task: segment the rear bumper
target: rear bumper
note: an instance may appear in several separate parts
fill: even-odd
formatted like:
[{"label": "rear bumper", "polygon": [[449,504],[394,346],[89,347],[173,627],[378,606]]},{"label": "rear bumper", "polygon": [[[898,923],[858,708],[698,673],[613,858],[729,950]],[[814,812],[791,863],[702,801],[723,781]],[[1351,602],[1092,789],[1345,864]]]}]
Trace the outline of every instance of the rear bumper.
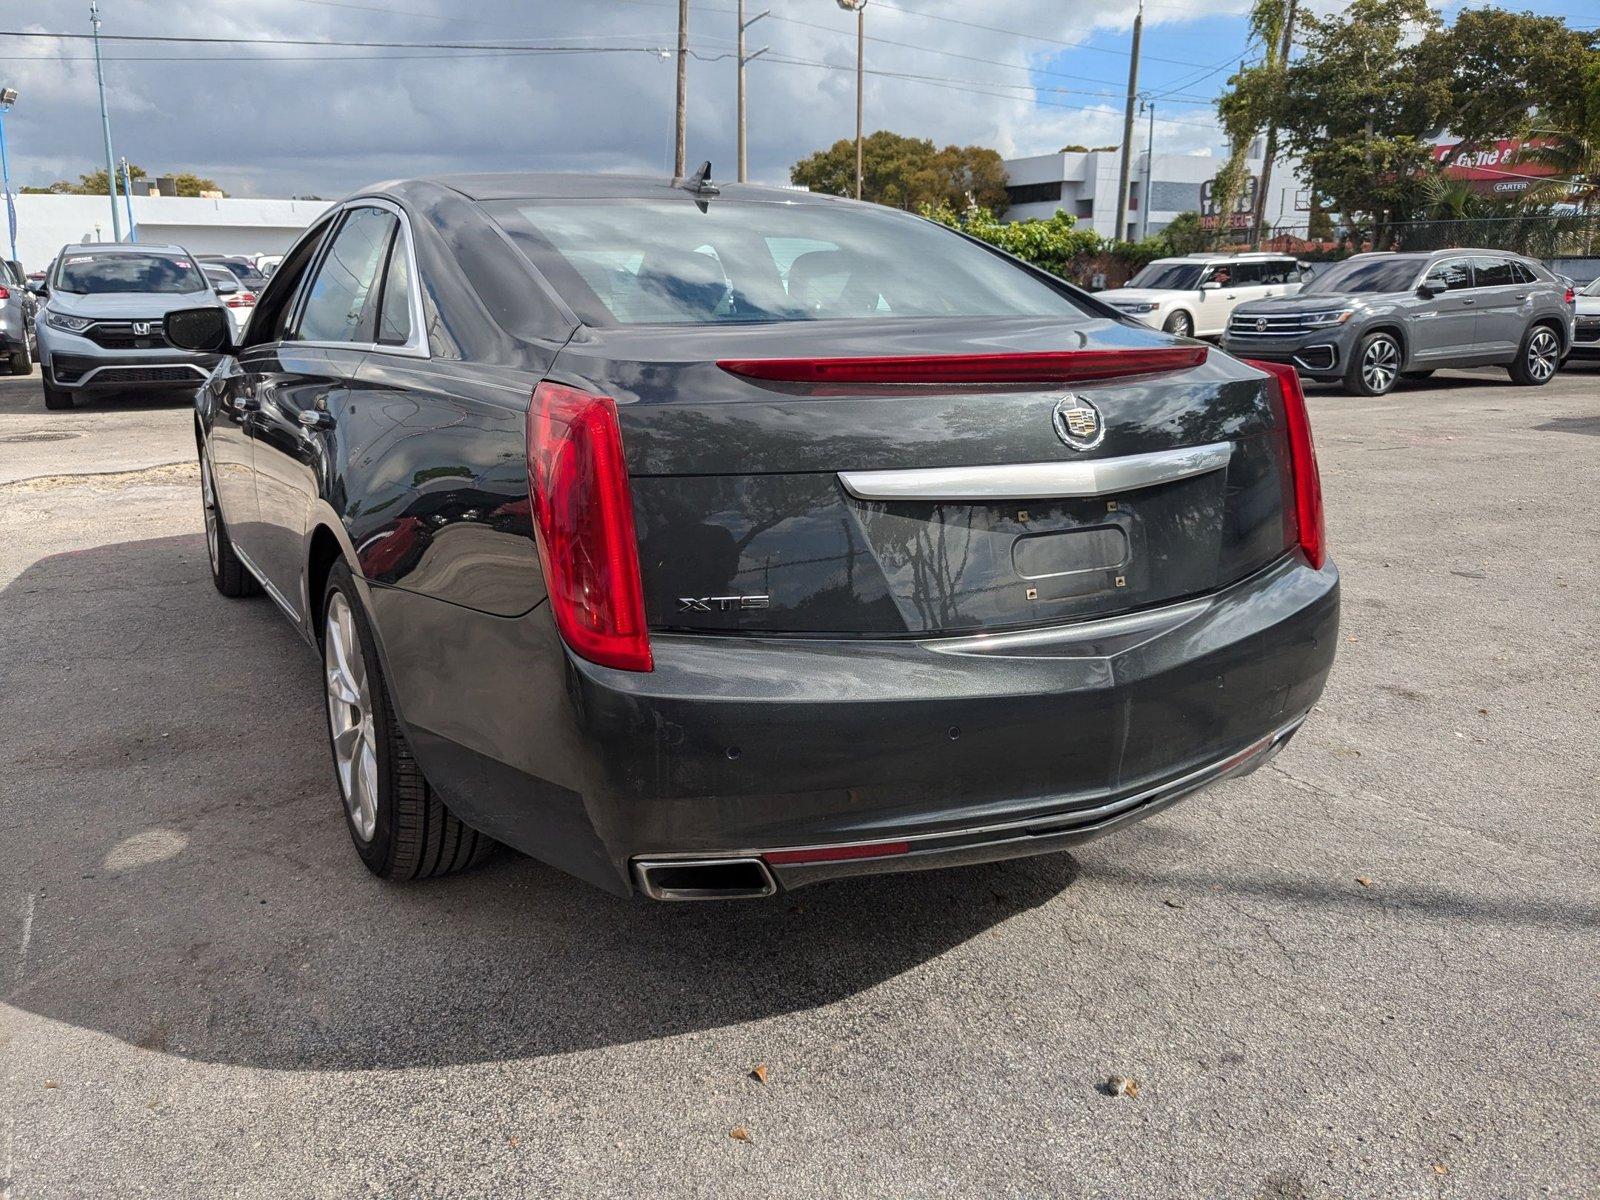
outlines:
[{"label": "rear bumper", "polygon": [[847,874],[949,865],[1047,852],[1135,821],[1214,781],[1251,769],[1287,739],[1319,696],[1337,647],[1338,575],[1333,566],[1313,571],[1296,554],[1209,598],[1124,617],[1016,634],[966,638],[861,640],[662,635],[654,639],[656,670],[643,675],[600,668],[565,654],[543,607],[514,620],[452,610],[442,646],[434,601],[388,589],[372,589],[398,707],[424,771],[463,818],[489,834],[619,893],[635,890],[635,860],[716,858],[885,841],[907,841],[904,855],[773,867],[783,889]]}]

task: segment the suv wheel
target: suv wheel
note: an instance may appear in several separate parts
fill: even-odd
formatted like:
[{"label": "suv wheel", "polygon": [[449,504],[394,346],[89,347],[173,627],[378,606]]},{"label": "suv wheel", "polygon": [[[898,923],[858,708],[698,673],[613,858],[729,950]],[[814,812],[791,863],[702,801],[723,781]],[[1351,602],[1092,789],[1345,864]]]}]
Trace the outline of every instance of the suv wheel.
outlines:
[{"label": "suv wheel", "polygon": [[16,376],[30,375],[32,367],[32,360],[26,340],[23,345],[9,355],[9,369],[11,374]]},{"label": "suv wheel", "polygon": [[255,595],[260,591],[259,585],[236,555],[218,506],[213,476],[208,456],[203,450],[200,455],[200,468],[204,523],[209,563],[214,585],[219,593],[231,599]]},{"label": "suv wheel", "polygon": [[430,787],[415,762],[392,710],[373,639],[348,567],[341,560],[331,570],[323,605],[322,637],[330,744],[348,829],[359,854],[368,869],[381,878],[406,881],[450,874],[484,861],[492,852],[496,843],[458,819]]},{"label": "suv wheel", "polygon": [[1366,336],[1361,342],[1344,377],[1343,386],[1349,394],[1368,396],[1381,396],[1391,391],[1399,377],[1402,358],[1399,344],[1392,334],[1380,331]]},{"label": "suv wheel", "polygon": [[1163,325],[1163,330],[1167,333],[1182,337],[1193,337],[1193,321],[1189,314],[1180,310],[1169,316]]},{"label": "suv wheel", "polygon": [[62,410],[74,408],[75,399],[71,393],[63,389],[56,387],[50,383],[47,373],[41,371],[41,380],[45,407],[49,410]]},{"label": "suv wheel", "polygon": [[1559,367],[1561,356],[1560,336],[1548,325],[1540,324],[1531,328],[1525,336],[1517,357],[1509,368],[1510,377],[1515,384],[1526,386],[1542,386],[1551,380]]}]

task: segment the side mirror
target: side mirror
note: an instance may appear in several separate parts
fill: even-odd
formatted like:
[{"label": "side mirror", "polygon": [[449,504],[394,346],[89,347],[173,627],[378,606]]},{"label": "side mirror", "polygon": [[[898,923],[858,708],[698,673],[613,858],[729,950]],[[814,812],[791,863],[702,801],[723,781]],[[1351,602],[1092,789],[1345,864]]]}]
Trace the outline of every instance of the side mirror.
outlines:
[{"label": "side mirror", "polygon": [[178,349],[206,353],[231,353],[233,349],[232,336],[232,319],[226,310],[218,307],[205,307],[175,310],[164,317],[162,325],[164,335],[169,343]]},{"label": "side mirror", "polygon": [[1425,279],[1418,288],[1419,292],[1426,297],[1433,298],[1448,290],[1444,282],[1434,279]]},{"label": "side mirror", "polygon": [[1201,283],[1200,290],[1204,291],[1217,290],[1221,290],[1222,284],[1213,280]]},{"label": "side mirror", "polygon": [[215,293],[223,296],[237,294],[240,290],[240,286],[236,279],[232,278],[225,279],[219,278],[213,282],[212,286]]}]

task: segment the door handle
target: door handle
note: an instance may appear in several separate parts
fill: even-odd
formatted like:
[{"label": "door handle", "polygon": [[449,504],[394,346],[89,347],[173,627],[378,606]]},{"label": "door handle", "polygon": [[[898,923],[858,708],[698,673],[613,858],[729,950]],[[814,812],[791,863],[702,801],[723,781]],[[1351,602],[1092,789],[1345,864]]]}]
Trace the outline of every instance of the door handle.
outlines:
[{"label": "door handle", "polygon": [[332,429],[336,423],[334,417],[329,413],[320,409],[307,409],[301,411],[298,416],[299,423],[307,429],[317,431]]},{"label": "door handle", "polygon": [[1464,306],[1476,306],[1476,299],[1464,298],[1462,302]]}]

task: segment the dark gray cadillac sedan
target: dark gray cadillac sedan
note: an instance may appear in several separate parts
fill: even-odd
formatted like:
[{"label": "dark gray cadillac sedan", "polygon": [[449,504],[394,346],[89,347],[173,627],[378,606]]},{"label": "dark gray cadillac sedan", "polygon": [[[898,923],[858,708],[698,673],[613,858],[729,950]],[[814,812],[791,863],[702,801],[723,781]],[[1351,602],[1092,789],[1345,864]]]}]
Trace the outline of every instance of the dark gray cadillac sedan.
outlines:
[{"label": "dark gray cadillac sedan", "polygon": [[377,186],[337,205],[286,255],[237,342],[218,307],[169,315],[173,344],[225,355],[197,396],[197,436],[211,571],[224,596],[266,592],[320,655],[336,782],[358,854],[377,875],[410,880],[469,866],[502,842],[617,893],[676,899],[758,896],[845,874],[925,868],[1049,852],[1141,818],[1210,783],[1252,770],[1284,745],[1317,699],[1335,654],[1339,580],[1324,548],[1320,487],[1305,406],[1292,368],[1254,365],[1134,323],[1067,284],[966,237],[898,211],[805,193],[708,182],[523,175],[411,180]]}]

